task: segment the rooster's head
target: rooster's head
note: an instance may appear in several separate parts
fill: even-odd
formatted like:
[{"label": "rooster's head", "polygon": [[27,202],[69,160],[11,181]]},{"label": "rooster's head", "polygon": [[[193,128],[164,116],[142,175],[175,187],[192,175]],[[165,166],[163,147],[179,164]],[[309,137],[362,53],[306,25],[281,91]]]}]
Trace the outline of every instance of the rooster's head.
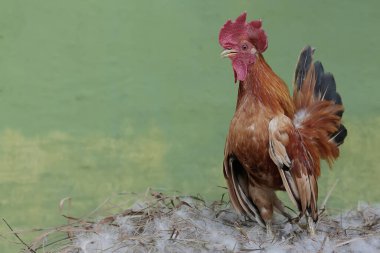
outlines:
[{"label": "rooster's head", "polygon": [[266,50],[268,43],[266,33],[261,27],[262,23],[261,20],[254,20],[246,24],[246,13],[244,12],[233,22],[229,19],[221,29],[219,35],[219,43],[225,49],[221,54],[223,57],[227,57],[231,59],[234,71],[235,79],[235,83],[237,80],[244,81],[247,75],[248,70],[248,66],[255,62],[257,53],[262,53]]}]

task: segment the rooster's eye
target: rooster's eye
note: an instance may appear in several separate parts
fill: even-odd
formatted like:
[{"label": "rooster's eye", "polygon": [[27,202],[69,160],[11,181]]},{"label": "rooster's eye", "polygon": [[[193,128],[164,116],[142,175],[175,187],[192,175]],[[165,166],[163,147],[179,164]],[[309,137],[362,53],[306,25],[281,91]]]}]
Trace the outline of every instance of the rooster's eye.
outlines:
[{"label": "rooster's eye", "polygon": [[243,51],[246,51],[248,48],[249,47],[245,44],[243,44],[241,48],[242,48]]}]

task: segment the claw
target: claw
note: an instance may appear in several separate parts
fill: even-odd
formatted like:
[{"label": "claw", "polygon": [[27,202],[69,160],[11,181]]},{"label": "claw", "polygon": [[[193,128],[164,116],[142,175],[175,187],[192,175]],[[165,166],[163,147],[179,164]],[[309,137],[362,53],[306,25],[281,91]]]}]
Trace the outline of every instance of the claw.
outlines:
[{"label": "claw", "polygon": [[295,224],[299,223],[299,222],[303,215],[300,213],[299,216],[292,218],[288,219],[288,220],[291,224]]},{"label": "claw", "polygon": [[292,224],[297,224],[299,222],[300,218],[301,217],[296,217],[294,218],[290,218],[289,217],[288,222]]},{"label": "claw", "polygon": [[266,224],[266,231],[268,239],[273,239],[274,237],[274,235],[272,229],[271,221],[267,221]]}]

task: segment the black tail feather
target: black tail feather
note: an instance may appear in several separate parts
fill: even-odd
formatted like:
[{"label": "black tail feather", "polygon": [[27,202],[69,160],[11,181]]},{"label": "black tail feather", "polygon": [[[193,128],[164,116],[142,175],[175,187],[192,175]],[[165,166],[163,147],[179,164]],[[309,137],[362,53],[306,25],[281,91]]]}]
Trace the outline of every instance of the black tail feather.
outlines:
[{"label": "black tail feather", "polygon": [[[337,92],[336,91],[336,95],[335,102],[336,104],[343,105],[342,99],[339,93]],[[343,112],[345,111],[339,111],[337,114],[338,116],[342,118]]]},{"label": "black tail feather", "polygon": [[295,74],[295,82],[297,86],[297,88],[299,91],[310,67],[312,62],[313,49],[309,46],[306,46],[302,51],[300,55],[298,63],[296,67]]},{"label": "black tail feather", "polygon": [[[334,77],[331,73],[325,73],[322,63],[320,61],[316,61],[313,63],[313,57],[314,49],[307,45],[302,51],[300,55],[299,60],[296,67],[295,76],[295,84],[298,90],[300,90],[303,84],[305,78],[310,68],[313,64],[314,68],[316,82],[315,83],[314,93],[316,97],[320,97],[324,100],[330,101],[334,101],[336,104],[343,105],[341,96],[336,89],[336,83]],[[343,143],[345,138],[347,135],[347,130],[343,124],[341,124],[337,132],[331,135],[332,139],[339,145]],[[338,117],[343,117],[343,110],[337,113]]]},{"label": "black tail feather", "polygon": [[322,100],[327,100],[336,102],[337,95],[336,90],[336,85],[335,80],[332,74],[330,73],[326,73],[322,75],[321,80],[322,78],[320,85],[316,85],[315,88],[315,92],[314,90],[315,95],[320,96],[324,99]]},{"label": "black tail feather", "polygon": [[322,63],[320,61],[316,61],[315,63],[314,61],[314,66],[316,79],[316,83],[315,87],[320,87],[321,85],[324,73],[324,69]]},{"label": "black tail feather", "polygon": [[346,127],[342,124],[341,123],[340,127],[336,133],[334,133],[333,137],[332,135],[334,142],[335,140],[335,144],[336,142],[338,146],[342,144],[343,144],[344,140],[345,139],[347,135],[347,131]]}]

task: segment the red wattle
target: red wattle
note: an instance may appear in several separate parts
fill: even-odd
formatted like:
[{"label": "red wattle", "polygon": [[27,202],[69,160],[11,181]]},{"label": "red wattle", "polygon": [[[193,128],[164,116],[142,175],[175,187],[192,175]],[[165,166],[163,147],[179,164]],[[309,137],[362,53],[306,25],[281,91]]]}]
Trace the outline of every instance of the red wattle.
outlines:
[{"label": "red wattle", "polygon": [[247,75],[247,71],[248,71],[247,67],[248,67],[246,63],[245,63],[239,59],[234,59],[232,62],[233,67],[234,71],[235,81],[235,84],[237,80],[242,81],[244,81]]}]

